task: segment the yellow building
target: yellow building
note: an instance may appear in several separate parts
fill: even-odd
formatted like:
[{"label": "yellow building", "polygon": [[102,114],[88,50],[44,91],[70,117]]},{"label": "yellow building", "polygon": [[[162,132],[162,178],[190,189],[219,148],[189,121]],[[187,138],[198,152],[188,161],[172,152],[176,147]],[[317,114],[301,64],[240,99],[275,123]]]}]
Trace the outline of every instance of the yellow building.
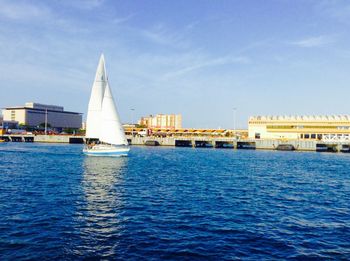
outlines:
[{"label": "yellow building", "polygon": [[147,127],[148,128],[172,129],[181,129],[182,127],[182,116],[179,114],[158,114],[154,116],[150,115],[149,117],[143,117],[138,121],[139,125],[142,125]]},{"label": "yellow building", "polygon": [[249,118],[248,131],[249,138],[258,139],[293,139],[310,140],[308,139],[317,140],[349,140],[350,130],[350,115],[333,115],[331,116],[255,116]]}]

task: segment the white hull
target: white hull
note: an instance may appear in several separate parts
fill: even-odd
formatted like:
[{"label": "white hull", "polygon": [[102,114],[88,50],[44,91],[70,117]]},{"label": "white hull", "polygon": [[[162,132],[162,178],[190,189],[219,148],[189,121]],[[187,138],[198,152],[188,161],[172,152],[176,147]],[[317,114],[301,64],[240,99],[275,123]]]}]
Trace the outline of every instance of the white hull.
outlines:
[{"label": "white hull", "polygon": [[95,145],[92,147],[85,147],[83,151],[84,153],[85,154],[91,156],[110,156],[114,157],[127,156],[130,149],[128,146],[123,146],[125,145],[120,146],[104,144],[97,144],[99,145]]}]

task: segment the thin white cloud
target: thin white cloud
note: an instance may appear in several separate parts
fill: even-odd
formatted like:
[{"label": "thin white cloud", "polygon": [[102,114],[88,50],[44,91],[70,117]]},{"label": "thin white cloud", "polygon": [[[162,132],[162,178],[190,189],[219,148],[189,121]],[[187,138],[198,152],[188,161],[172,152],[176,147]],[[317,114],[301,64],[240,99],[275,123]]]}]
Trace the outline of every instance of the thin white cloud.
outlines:
[{"label": "thin white cloud", "polygon": [[154,27],[150,29],[145,29],[140,31],[141,36],[142,36],[147,40],[155,44],[169,46],[177,48],[185,48],[189,46],[188,42],[183,35],[179,33],[173,32],[168,29],[163,25],[159,24]]},{"label": "thin white cloud", "polygon": [[50,16],[51,14],[50,10],[47,7],[39,5],[35,5],[25,2],[19,2],[3,0],[0,0],[0,17],[4,17],[9,19],[18,20],[38,19],[42,18],[46,18]]},{"label": "thin white cloud", "polygon": [[[59,31],[70,33],[87,33],[91,29],[87,25],[89,21],[78,22],[75,17],[68,16],[59,12],[50,5],[49,2],[37,3],[31,3],[26,1],[22,1],[0,0],[0,18],[4,18],[8,20],[14,20],[24,22],[26,22],[26,28],[30,28],[31,24],[41,23],[42,28],[50,29],[52,33]],[[88,9],[99,6],[103,4],[103,0],[78,0],[66,2],[63,1],[59,3],[64,6],[74,7],[84,9]],[[130,15],[125,17],[115,19],[114,23],[116,24],[123,23],[130,19],[134,15]]]},{"label": "thin white cloud", "polygon": [[317,47],[330,44],[335,42],[336,41],[335,37],[331,36],[320,35],[322,36],[313,37],[309,37],[298,41],[290,42],[290,44],[300,47],[306,48]]},{"label": "thin white cloud", "polygon": [[82,9],[86,9],[88,10],[102,6],[104,4],[104,0],[75,0],[71,1],[67,1],[66,3],[74,7]]},{"label": "thin white cloud", "polygon": [[193,22],[192,22],[188,24],[185,26],[185,30],[190,31],[196,28],[200,23],[200,21],[195,21]]},{"label": "thin white cloud", "polygon": [[136,14],[132,14],[128,15],[124,17],[117,17],[112,20],[113,25],[114,24],[118,24],[116,25],[122,24],[132,19]]},{"label": "thin white cloud", "polygon": [[167,79],[180,76],[188,73],[208,67],[224,65],[231,64],[246,64],[250,62],[250,59],[246,57],[234,57],[229,56],[225,57],[222,57],[214,59],[204,60],[197,62],[193,63],[193,64],[175,71],[168,73],[164,75],[163,79]]},{"label": "thin white cloud", "polygon": [[350,20],[350,4],[348,0],[320,0],[316,3],[315,7],[317,11],[328,16],[332,18],[334,18],[341,22],[348,24],[350,23],[349,18]]}]

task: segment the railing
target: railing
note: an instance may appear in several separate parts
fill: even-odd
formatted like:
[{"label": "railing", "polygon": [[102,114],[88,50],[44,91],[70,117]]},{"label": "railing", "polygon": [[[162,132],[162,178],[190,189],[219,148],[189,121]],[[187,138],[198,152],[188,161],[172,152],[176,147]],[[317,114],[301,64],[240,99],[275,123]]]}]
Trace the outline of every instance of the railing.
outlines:
[{"label": "railing", "polygon": [[348,134],[324,134],[322,138],[322,141],[325,142],[350,142],[350,135]]}]

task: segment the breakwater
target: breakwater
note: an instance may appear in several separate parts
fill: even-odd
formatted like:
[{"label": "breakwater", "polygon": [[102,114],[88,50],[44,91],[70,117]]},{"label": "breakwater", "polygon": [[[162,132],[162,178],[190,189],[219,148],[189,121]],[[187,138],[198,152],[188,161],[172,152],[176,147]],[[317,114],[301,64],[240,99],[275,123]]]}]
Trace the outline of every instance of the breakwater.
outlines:
[{"label": "breakwater", "polygon": [[10,135],[4,135],[0,136],[0,139],[10,142],[30,142],[49,143],[84,143],[85,138],[84,136],[72,135],[43,135],[23,134],[12,134]]},{"label": "breakwater", "polygon": [[186,147],[207,148],[239,149],[250,149],[273,150],[280,150],[289,151],[287,150],[306,151],[331,152],[350,152],[350,144],[347,142],[333,142],[335,143],[312,140],[307,141],[303,140],[276,140],[246,139],[240,139],[220,137],[129,137],[128,139],[131,145],[142,145]]},{"label": "breakwater", "polygon": [[[330,152],[350,152],[350,146],[349,142],[325,142],[317,140],[311,140],[307,141],[303,140],[294,140],[250,139],[237,139],[230,137],[202,137],[198,136],[178,137],[165,137],[143,136],[136,136],[126,135],[130,145],[163,146],[187,147],[204,148],[240,149],[251,149],[274,150],[286,150],[307,151]],[[3,135],[0,138],[6,141],[17,142],[29,142],[52,143],[85,143],[85,136],[69,135]]]}]

